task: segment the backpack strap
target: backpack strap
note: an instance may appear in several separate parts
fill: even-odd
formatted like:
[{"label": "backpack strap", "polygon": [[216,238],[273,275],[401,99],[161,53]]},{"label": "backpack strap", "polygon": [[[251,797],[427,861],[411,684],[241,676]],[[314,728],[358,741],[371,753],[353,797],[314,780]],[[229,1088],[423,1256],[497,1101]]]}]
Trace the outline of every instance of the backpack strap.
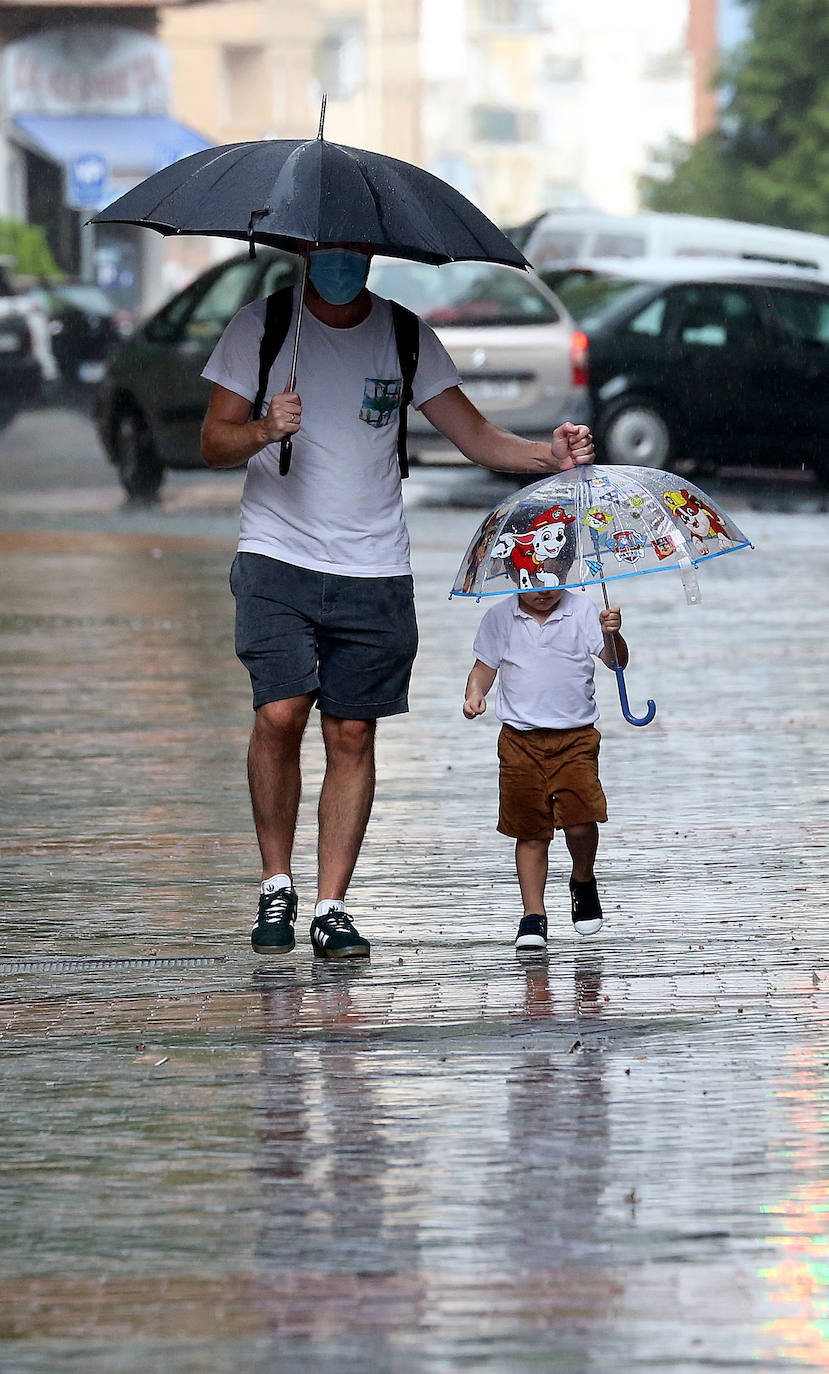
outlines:
[{"label": "backpack strap", "polygon": [[403,381],[399,415],[397,448],[398,460],[402,479],[409,475],[407,444],[407,410],[413,398],[413,381],[417,369],[419,354],[419,319],[415,314],[395,301],[391,301],[395,338]]},{"label": "backpack strap", "polygon": [[[414,313],[396,302],[391,302],[395,339],[403,381],[399,415],[397,450],[401,476],[405,478],[409,474],[407,445],[407,410],[413,398],[413,383],[419,356],[419,319]],[[293,286],[272,293],[267,299],[264,328],[260,342],[258,384],[256,396],[251,407],[250,418],[258,418],[263,403],[271,368],[287,336],[293,309]]]},{"label": "backpack strap", "polygon": [[293,285],[281,289],[268,296],[266,304],[265,322],[259,349],[258,389],[251,407],[250,418],[255,419],[259,417],[265,394],[271,369],[287,335],[291,320],[293,304]]}]

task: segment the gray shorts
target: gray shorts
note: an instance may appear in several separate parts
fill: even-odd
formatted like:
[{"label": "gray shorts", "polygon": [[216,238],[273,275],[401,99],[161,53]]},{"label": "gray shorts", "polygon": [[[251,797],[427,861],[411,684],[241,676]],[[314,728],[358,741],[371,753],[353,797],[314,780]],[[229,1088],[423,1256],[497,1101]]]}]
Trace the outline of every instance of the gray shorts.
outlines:
[{"label": "gray shorts", "polygon": [[299,568],[257,553],[237,553],[230,572],[230,586],[236,601],[236,652],[251,676],[254,710],[267,703],[313,693],[320,710],[342,719],[371,720],[408,711],[408,687],[418,642],[411,575],[371,578],[342,576]]}]

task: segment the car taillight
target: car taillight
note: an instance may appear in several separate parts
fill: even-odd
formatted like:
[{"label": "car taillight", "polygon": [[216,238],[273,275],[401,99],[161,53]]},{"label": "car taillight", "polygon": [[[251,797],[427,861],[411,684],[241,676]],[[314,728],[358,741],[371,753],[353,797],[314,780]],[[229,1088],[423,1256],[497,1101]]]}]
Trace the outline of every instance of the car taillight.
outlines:
[{"label": "car taillight", "polygon": [[571,385],[586,387],[589,383],[589,345],[588,336],[582,331],[575,331],[571,336],[570,346],[571,358]]}]

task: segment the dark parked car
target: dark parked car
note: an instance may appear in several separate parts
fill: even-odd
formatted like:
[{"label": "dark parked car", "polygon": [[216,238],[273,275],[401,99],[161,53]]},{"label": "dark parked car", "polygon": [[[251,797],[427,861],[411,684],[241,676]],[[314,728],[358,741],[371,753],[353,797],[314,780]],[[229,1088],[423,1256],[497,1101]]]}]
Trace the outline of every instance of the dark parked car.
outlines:
[{"label": "dark parked car", "polygon": [[210,385],[199,375],[222,332],[236,311],[250,300],[266,295],[297,279],[298,260],[292,256],[259,250],[254,260],[245,255],[222,262],[199,277],[146,322],[110,358],[95,401],[96,422],[101,438],[127,493],[137,499],[151,499],[157,495],[166,469],[203,467],[199,449],[200,428],[210,393]]},{"label": "dark parked car", "polygon": [[32,288],[30,293],[47,317],[53,354],[62,380],[71,393],[96,385],[102,380],[107,359],[117,345],[132,331],[132,318],[129,313],[118,308],[103,289],[92,283],[62,282]]},{"label": "dark parked car", "polygon": [[661,467],[768,465],[812,467],[818,475],[827,473],[825,437],[829,420],[829,282],[815,272],[721,259],[708,261],[673,259],[599,263],[542,273],[578,323],[572,341],[573,378],[589,387],[598,455],[606,461]]},{"label": "dark parked car", "polygon": [[[420,313],[435,329],[463,375],[467,393],[490,419],[530,438],[548,434],[563,418],[581,422],[588,417],[585,388],[572,385],[569,349],[574,323],[555,296],[533,275],[495,264],[455,263],[439,268],[389,259],[374,260],[368,286]],[[157,494],[166,468],[201,467],[198,435],[211,388],[199,374],[225,326],[240,306],[296,279],[298,259],[260,252],[254,261],[246,255],[221,263],[194,282],[137,331],[110,359],[95,407],[100,434],[128,494],[148,500]],[[409,418],[409,455],[412,462],[446,452],[448,444],[416,411]]]},{"label": "dark parked car", "polygon": [[0,428],[5,427],[23,409],[38,402],[41,398],[51,359],[45,319],[34,304],[16,293],[5,270],[0,267]]}]

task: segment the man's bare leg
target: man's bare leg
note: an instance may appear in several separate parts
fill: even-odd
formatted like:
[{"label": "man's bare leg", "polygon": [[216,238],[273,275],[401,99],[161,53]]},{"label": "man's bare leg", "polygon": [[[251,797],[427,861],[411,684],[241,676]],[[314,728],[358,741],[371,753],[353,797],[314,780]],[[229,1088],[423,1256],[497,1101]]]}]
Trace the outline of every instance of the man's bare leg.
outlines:
[{"label": "man's bare leg", "polygon": [[300,747],[313,699],[310,693],[301,696],[263,705],[257,711],[248,751],[248,775],[254,821],[262,859],[262,881],[278,873],[291,874],[291,861],[301,789]]},{"label": "man's bare leg", "polygon": [[376,722],[345,720],[322,713],[322,727],[327,763],[319,803],[319,880],[318,901],[344,899],[357,860],[372,808],[375,784],[375,760],[374,753]]}]

